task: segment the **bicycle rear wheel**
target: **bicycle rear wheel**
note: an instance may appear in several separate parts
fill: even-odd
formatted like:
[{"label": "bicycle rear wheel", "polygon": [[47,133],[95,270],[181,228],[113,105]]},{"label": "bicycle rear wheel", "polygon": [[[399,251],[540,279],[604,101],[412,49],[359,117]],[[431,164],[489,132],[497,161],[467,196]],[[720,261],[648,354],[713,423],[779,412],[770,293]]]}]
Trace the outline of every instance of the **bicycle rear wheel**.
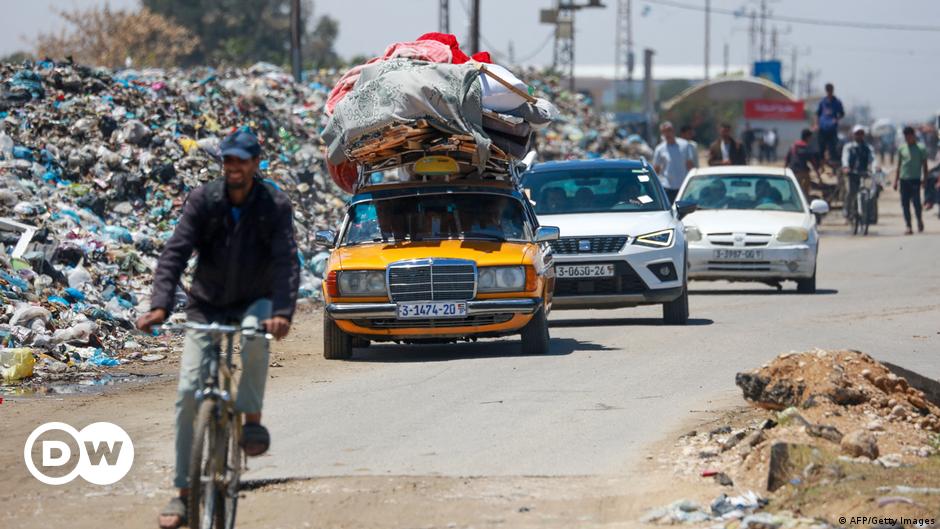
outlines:
[{"label": "bicycle rear wheel", "polygon": [[223,480],[223,488],[224,522],[219,526],[227,529],[234,529],[239,494],[240,474],[242,470],[243,454],[240,444],[240,431],[241,417],[237,414],[230,415],[226,423],[225,443],[226,447],[224,458],[225,464],[225,472]]},{"label": "bicycle rear wheel", "polygon": [[188,519],[190,529],[223,529],[225,518],[224,492],[219,486],[219,479],[224,473],[224,454],[218,450],[225,447],[226,439],[222,437],[222,429],[218,420],[217,401],[207,398],[200,405],[196,418],[190,463],[190,489],[188,507]]},{"label": "bicycle rear wheel", "polygon": [[860,230],[863,235],[867,235],[870,221],[870,212],[871,202],[869,193],[865,192],[860,193],[859,206],[859,217],[861,225]]}]

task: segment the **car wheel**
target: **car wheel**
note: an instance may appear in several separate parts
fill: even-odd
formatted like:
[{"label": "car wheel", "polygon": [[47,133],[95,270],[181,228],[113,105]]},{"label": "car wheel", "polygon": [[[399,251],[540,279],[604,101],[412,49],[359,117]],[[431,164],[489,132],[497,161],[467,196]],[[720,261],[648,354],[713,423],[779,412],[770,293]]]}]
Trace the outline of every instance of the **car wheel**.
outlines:
[{"label": "car wheel", "polygon": [[324,358],[332,360],[346,360],[352,358],[352,347],[353,343],[352,336],[344,332],[339,328],[334,320],[324,313],[323,318],[323,352]]},{"label": "car wheel", "polygon": [[666,325],[683,325],[687,324],[689,316],[688,293],[688,282],[683,283],[682,294],[674,300],[663,304],[663,320]]},{"label": "car wheel", "polygon": [[540,308],[530,321],[521,331],[522,346],[522,353],[528,355],[542,355],[547,354],[550,350],[550,340],[547,316],[544,310]]},{"label": "car wheel", "polygon": [[801,293],[812,294],[816,293],[816,274],[815,269],[813,274],[810,278],[798,279],[797,282],[797,292]]}]

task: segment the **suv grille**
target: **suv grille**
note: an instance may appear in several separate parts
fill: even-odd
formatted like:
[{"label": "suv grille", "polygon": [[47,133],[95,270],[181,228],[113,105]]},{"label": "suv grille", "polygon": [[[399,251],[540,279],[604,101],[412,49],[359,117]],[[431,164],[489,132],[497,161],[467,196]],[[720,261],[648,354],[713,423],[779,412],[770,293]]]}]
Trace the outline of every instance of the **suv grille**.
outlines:
[{"label": "suv grille", "polygon": [[388,286],[392,302],[469,300],[474,297],[476,286],[476,267],[473,261],[450,259],[423,259],[392,263],[388,269]]},{"label": "suv grille", "polygon": [[555,297],[615,294],[635,294],[644,292],[647,288],[646,284],[633,268],[625,262],[616,262],[615,267],[615,276],[605,278],[556,278],[554,293]]},{"label": "suv grille", "polygon": [[[558,254],[590,254],[617,253],[621,251],[627,241],[627,236],[598,236],[596,237],[571,237],[563,238],[550,242],[553,251]],[[581,250],[581,245],[582,241],[586,241],[589,245],[588,249]]]}]

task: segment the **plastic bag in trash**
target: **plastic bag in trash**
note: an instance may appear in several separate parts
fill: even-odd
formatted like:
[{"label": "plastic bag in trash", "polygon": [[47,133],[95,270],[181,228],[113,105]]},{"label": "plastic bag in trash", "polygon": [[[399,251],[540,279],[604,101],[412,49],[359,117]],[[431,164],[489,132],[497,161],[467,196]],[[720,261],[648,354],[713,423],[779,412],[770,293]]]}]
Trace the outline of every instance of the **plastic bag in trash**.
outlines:
[{"label": "plastic bag in trash", "polygon": [[32,376],[35,359],[31,349],[27,348],[15,348],[13,349],[0,349],[0,368],[2,368],[2,378],[4,383],[11,383]]}]

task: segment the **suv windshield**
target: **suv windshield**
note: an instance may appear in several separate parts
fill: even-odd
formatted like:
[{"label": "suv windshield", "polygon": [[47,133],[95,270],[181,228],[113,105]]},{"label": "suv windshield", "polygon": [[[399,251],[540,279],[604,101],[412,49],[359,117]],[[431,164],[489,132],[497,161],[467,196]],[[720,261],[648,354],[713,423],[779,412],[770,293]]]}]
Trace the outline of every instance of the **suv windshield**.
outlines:
[{"label": "suv windshield", "polygon": [[764,175],[733,174],[731,175],[708,175],[696,176],[689,180],[679,200],[694,201],[700,209],[773,210],[795,212],[805,211],[798,191],[789,178]]},{"label": "suv windshield", "polygon": [[526,175],[522,184],[534,202],[536,214],[542,215],[601,212],[659,211],[666,209],[658,184],[648,171],[619,168],[607,169],[576,169],[533,172]]},{"label": "suv windshield", "polygon": [[524,206],[515,198],[497,195],[468,193],[413,196],[377,200],[355,204],[349,212],[349,225],[345,235],[344,244],[452,239],[473,239],[507,241],[527,241]]}]

